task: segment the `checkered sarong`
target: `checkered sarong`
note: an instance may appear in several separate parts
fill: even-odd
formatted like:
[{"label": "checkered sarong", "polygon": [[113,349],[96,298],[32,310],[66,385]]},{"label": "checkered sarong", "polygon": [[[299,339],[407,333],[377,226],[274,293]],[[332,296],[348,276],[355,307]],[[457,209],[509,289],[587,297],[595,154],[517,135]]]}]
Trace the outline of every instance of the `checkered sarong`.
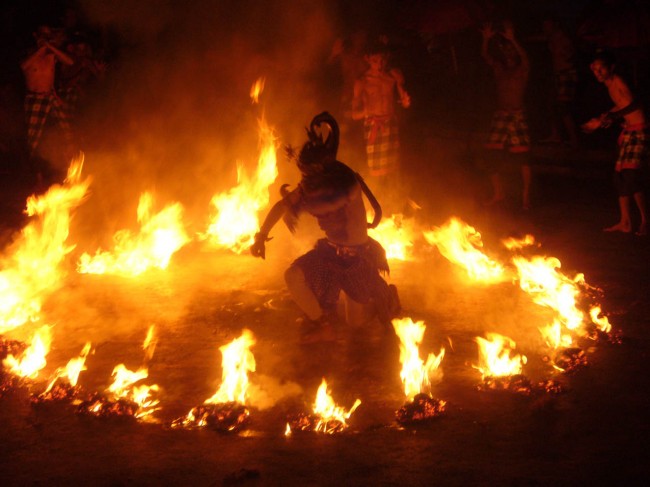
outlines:
[{"label": "checkered sarong", "polygon": [[648,132],[648,127],[644,124],[625,127],[618,138],[619,153],[615,167],[615,171],[619,172],[625,169],[640,169],[647,159],[650,152]]},{"label": "checkered sarong", "polygon": [[383,117],[369,117],[364,120],[364,130],[366,145],[367,161],[371,176],[382,176],[391,172],[397,168],[399,164],[399,132],[397,120],[391,116]]},{"label": "checkered sarong", "polygon": [[43,129],[49,116],[54,117],[54,120],[60,128],[68,145],[72,144],[72,132],[68,117],[62,100],[53,92],[45,93],[27,92],[24,104],[27,127],[27,140],[31,153],[33,154],[42,135]]},{"label": "checkered sarong", "polygon": [[499,110],[494,113],[491,124],[489,136],[484,148],[491,149],[506,149],[510,152],[515,153],[529,152],[530,148],[530,142],[529,131],[525,113],[521,110],[513,111]]}]

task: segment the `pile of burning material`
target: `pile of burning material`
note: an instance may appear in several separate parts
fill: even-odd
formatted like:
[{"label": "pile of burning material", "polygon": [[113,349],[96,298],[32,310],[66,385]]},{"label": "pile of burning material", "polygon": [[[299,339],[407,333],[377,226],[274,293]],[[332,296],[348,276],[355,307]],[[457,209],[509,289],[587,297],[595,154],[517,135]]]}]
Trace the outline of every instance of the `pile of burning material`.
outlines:
[{"label": "pile of burning material", "polygon": [[14,342],[6,342],[13,348],[15,348],[16,355],[9,352],[2,362],[3,375],[4,377],[0,386],[0,392],[5,393],[13,388],[26,379],[32,380],[37,378],[39,373],[46,365],[46,357],[49,352],[52,338],[51,335],[51,327],[46,325],[36,330],[29,345],[21,351],[23,346]]},{"label": "pile of burning material", "polygon": [[361,405],[361,401],[357,399],[348,411],[341,407],[336,405],[328,390],[326,381],[324,377],[317,392],[316,399],[313,408],[313,414],[301,413],[290,419],[286,426],[285,435],[289,435],[294,431],[313,432],[317,432],[329,434],[341,433],[348,428],[347,421],[355,410]]},{"label": "pile of burning material", "polygon": [[81,372],[87,370],[85,363],[87,357],[91,350],[91,342],[86,343],[79,356],[70,360],[65,367],[58,368],[54,373],[44,392],[32,398],[32,404],[38,404],[55,401],[58,402],[71,402],[83,396],[83,391],[81,387],[77,385],[78,379]]},{"label": "pile of burning material", "polygon": [[560,394],[566,392],[566,388],[559,381],[552,379],[547,379],[549,380],[542,381],[538,383],[535,389],[536,391],[551,394]]},{"label": "pile of burning material", "polygon": [[396,413],[396,418],[399,423],[404,425],[416,423],[432,419],[438,417],[444,413],[446,404],[444,400],[435,399],[425,393],[419,393],[412,400],[401,407]]},{"label": "pile of burning material", "polygon": [[25,343],[17,340],[5,339],[4,337],[0,337],[0,360],[4,360],[9,354],[15,356],[23,353],[27,346]]},{"label": "pile of burning material", "polygon": [[199,428],[207,426],[219,432],[236,432],[240,430],[247,424],[250,413],[245,406],[248,387],[248,372],[255,372],[255,359],[250,349],[255,343],[255,338],[250,330],[244,329],[241,336],[230,343],[219,348],[222,354],[222,384],[215,394],[205,401],[203,405],[192,408],[186,416],[174,420],[171,424],[171,428]]},{"label": "pile of burning material", "polygon": [[530,381],[522,374],[523,366],[527,361],[526,356],[520,355],[510,356],[511,351],[517,346],[513,340],[495,333],[487,333],[485,338],[479,337],[475,339],[479,348],[479,364],[472,366],[481,372],[483,383],[476,388],[482,391],[506,391],[523,394],[530,394],[532,387]]},{"label": "pile of burning material", "polygon": [[[154,394],[158,392],[160,388],[155,384],[150,386],[143,384],[135,385],[148,377],[148,367],[142,366],[136,371],[131,371],[123,364],[118,364],[111,373],[115,380],[106,390],[105,395],[94,393],[79,405],[76,411],[80,414],[89,415],[97,417],[132,417],[139,420],[148,421],[155,421],[153,413],[158,410],[159,400],[154,398]],[[145,363],[151,359],[157,343],[154,334],[154,327],[150,326],[142,347],[145,353]]]},{"label": "pile of burning material", "polygon": [[582,349],[575,347],[557,350],[552,359],[553,366],[557,369],[563,372],[568,373],[574,372],[588,365],[588,360],[585,353]]},{"label": "pile of burning material", "polygon": [[422,341],[426,327],[422,321],[413,322],[411,318],[393,319],[393,326],[400,341],[400,362],[402,363],[401,378],[404,385],[407,402],[396,413],[396,419],[401,424],[415,423],[432,419],[441,415],[445,409],[446,402],[432,397],[429,392],[432,382],[439,382],[442,378],[442,372],[439,367],[446,351],[443,347],[438,355],[430,353],[425,363],[419,356],[419,346]]}]

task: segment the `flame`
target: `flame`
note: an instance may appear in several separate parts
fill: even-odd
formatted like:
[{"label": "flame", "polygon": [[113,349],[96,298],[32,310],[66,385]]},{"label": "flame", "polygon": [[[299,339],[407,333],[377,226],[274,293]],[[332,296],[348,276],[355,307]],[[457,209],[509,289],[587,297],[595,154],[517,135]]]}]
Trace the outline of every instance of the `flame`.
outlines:
[{"label": "flame", "polygon": [[152,398],[152,392],[157,392],[159,389],[158,385],[134,385],[138,382],[148,377],[148,369],[143,367],[135,371],[131,371],[123,364],[118,364],[112,372],[113,382],[106,390],[114,400],[123,399],[127,399],[138,405],[138,410],[135,415],[136,418],[144,418],[149,416],[158,409],[159,401]]},{"label": "flame", "polygon": [[66,179],[62,185],[52,185],[45,194],[39,196],[33,195],[27,199],[26,214],[33,218],[23,230],[12,246],[10,256],[0,258],[0,329],[1,333],[30,321],[38,321],[43,298],[49,293],[55,290],[65,275],[60,266],[66,256],[75,246],[66,245],[69,229],[72,210],[82,203],[91,180],[80,181],[83,162],[83,155],[71,162]]},{"label": "flame", "polygon": [[525,356],[516,355],[510,358],[510,353],[516,346],[515,342],[509,338],[495,333],[486,333],[487,340],[481,337],[474,338],[479,348],[479,364],[472,367],[480,371],[483,377],[495,377],[510,376],[522,373],[523,366],[527,360]]},{"label": "flame", "polygon": [[609,321],[607,317],[605,316],[600,317],[601,310],[600,306],[595,305],[590,310],[590,316],[593,322],[598,328],[601,332],[606,333],[611,333],[612,326]]},{"label": "flame", "polygon": [[250,92],[250,96],[253,104],[257,104],[259,101],[259,97],[264,89],[265,81],[265,77],[259,77],[256,81],[252,86]]},{"label": "flame", "polygon": [[126,229],[120,230],[114,235],[115,247],[113,252],[98,250],[94,256],[84,253],[80,258],[77,269],[80,273],[103,274],[117,274],[127,276],[136,276],[141,274],[152,267],[166,269],[173,254],[190,241],[184,229],[182,221],[183,205],[176,203],[168,206],[155,215],[151,214],[154,199],[150,193],[146,192],[141,195],[137,211],[137,219],[141,226],[139,234],[134,234]]},{"label": "flame", "polygon": [[289,436],[291,436],[292,432],[291,428],[289,423],[286,423],[285,431],[284,435],[288,437]]},{"label": "flame", "polygon": [[157,343],[157,338],[155,335],[155,329],[154,325],[151,325],[148,330],[147,335],[143,343],[142,347],[145,353],[145,363],[152,359]]},{"label": "flame", "polygon": [[238,185],[226,192],[214,195],[210,203],[216,209],[216,213],[203,236],[212,244],[221,247],[226,247],[238,253],[248,249],[253,244],[255,232],[259,229],[258,213],[269,204],[269,186],[274,183],[278,173],[276,159],[277,140],[272,130],[262,118],[259,125],[260,154],[258,160],[257,172],[253,178],[249,179],[242,166],[238,163],[237,172]]},{"label": "flame", "polygon": [[519,281],[521,289],[530,294],[535,303],[552,309],[556,311],[563,326],[572,331],[576,331],[584,322],[584,313],[577,308],[577,299],[581,293],[578,286],[584,279],[583,275],[579,274],[572,280],[557,270],[561,267],[560,261],[555,257],[535,256],[531,260],[516,256],[512,259],[518,271]]},{"label": "flame", "polygon": [[248,387],[249,383],[248,378],[248,372],[254,372],[256,366],[254,357],[250,349],[256,342],[254,337],[251,331],[244,329],[241,336],[230,343],[219,348],[222,354],[222,384],[215,394],[210,398],[205,401],[205,404],[211,404],[231,402],[236,402],[241,404],[245,404]]},{"label": "flame", "polygon": [[29,346],[23,353],[21,357],[17,358],[12,355],[8,355],[3,361],[3,366],[11,373],[23,378],[35,379],[40,371],[46,366],[46,357],[49,352],[52,339],[51,334],[51,327],[46,325],[36,330]]},{"label": "flame", "polygon": [[77,384],[79,375],[83,371],[87,370],[85,363],[87,357],[91,349],[91,343],[87,341],[79,356],[70,360],[65,367],[61,367],[56,370],[45,391],[45,393],[51,391],[56,382],[61,378],[67,378],[68,383],[73,387]]},{"label": "flame", "polygon": [[406,261],[414,260],[411,252],[415,238],[415,231],[412,225],[409,221],[404,219],[402,214],[395,214],[389,219],[383,220],[376,228],[368,230],[369,235],[380,243],[386,251],[387,259]]},{"label": "flame", "polygon": [[313,408],[314,413],[318,416],[318,421],[314,428],[314,431],[329,432],[327,425],[331,421],[335,421],[344,428],[346,425],[346,421],[362,402],[358,398],[348,412],[343,408],[336,405],[328,390],[326,380],[323,378],[322,382],[317,392],[316,399]]},{"label": "flame", "polygon": [[573,340],[570,334],[563,333],[562,323],[557,319],[555,319],[552,324],[539,329],[548,346],[553,349],[566,348],[571,347]]},{"label": "flame", "polygon": [[400,340],[400,361],[402,365],[400,376],[404,385],[407,400],[411,400],[416,395],[430,387],[432,378],[440,379],[441,373],[439,369],[440,364],[445,354],[445,350],[443,346],[440,352],[437,356],[432,353],[428,355],[425,363],[419,356],[419,345],[421,344],[426,327],[423,321],[414,322],[409,317],[400,319],[394,319],[392,323],[397,335]]},{"label": "flame", "polygon": [[469,276],[474,280],[489,283],[500,282],[506,278],[504,267],[499,263],[491,259],[480,250],[483,246],[480,233],[456,217],[452,217],[446,224],[440,227],[434,227],[432,231],[424,232],[425,239],[432,245],[437,246],[441,254],[453,263],[465,268]]},{"label": "flame", "polygon": [[535,244],[535,239],[533,235],[527,234],[523,238],[519,239],[512,237],[502,240],[502,244],[509,250],[516,250],[531,246]]}]

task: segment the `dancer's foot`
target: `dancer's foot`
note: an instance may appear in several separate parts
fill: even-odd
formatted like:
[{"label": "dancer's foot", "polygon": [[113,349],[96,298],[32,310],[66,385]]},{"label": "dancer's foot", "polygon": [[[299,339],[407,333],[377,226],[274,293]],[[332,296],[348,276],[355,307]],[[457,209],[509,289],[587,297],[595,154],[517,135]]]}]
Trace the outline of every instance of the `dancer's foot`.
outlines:
[{"label": "dancer's foot", "polygon": [[300,342],[303,344],[310,344],[322,342],[331,342],[336,341],[336,332],[332,324],[329,316],[325,315],[317,320],[311,320],[304,318],[297,320],[301,325],[300,336]]},{"label": "dancer's foot", "polygon": [[648,231],[646,222],[644,222],[640,224],[639,228],[635,234],[638,236],[644,236],[648,235]]},{"label": "dancer's foot", "polygon": [[631,223],[620,222],[617,224],[603,229],[604,232],[615,232],[630,233],[631,231]]}]

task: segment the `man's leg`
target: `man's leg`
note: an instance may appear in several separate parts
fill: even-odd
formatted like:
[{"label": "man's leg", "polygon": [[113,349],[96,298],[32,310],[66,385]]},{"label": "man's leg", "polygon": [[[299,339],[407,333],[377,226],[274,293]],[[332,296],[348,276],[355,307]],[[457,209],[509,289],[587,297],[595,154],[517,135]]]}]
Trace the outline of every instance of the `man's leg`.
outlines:
[{"label": "man's leg", "polygon": [[634,199],[640,214],[640,223],[638,231],[635,233],[638,235],[647,235],[647,227],[646,206],[644,193],[640,191],[634,193],[633,197]]},{"label": "man's leg", "polygon": [[300,267],[296,265],[291,265],[285,272],[285,281],[291,295],[298,306],[307,316],[311,320],[317,320],[322,317],[323,311],[316,296],[307,283],[304,273]]},{"label": "man's leg", "polygon": [[618,224],[606,228],[602,231],[608,232],[612,232],[617,231],[625,233],[629,233],[631,231],[630,208],[630,196],[619,196],[620,220]]}]

